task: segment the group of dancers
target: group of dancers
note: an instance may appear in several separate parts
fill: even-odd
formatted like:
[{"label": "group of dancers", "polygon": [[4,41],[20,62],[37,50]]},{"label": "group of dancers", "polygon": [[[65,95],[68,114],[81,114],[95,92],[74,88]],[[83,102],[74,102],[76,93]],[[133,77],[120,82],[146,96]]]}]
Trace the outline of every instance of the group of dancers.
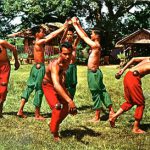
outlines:
[{"label": "group of dancers", "polygon": [[[17,116],[24,118],[28,117],[24,113],[23,109],[30,96],[30,94],[35,90],[35,94],[33,103],[35,107],[35,120],[44,120],[44,117],[40,114],[40,110],[42,101],[43,93],[52,112],[52,114],[49,126],[50,126],[50,130],[53,135],[55,141],[60,141],[59,130],[59,126],[68,114],[75,115],[77,114],[77,109],[75,104],[73,100],[76,91],[77,79],[76,52],[77,47],[79,40],[83,40],[86,44],[90,46],[89,56],[87,66],[87,76],[88,86],[92,95],[93,104],[93,108],[95,111],[95,116],[89,121],[94,122],[100,122],[100,114],[103,104],[109,111],[109,121],[111,127],[115,127],[115,122],[118,117],[123,113],[127,111],[135,105],[137,106],[136,108],[134,117],[135,119],[132,131],[134,133],[142,133],[146,132],[140,129],[140,122],[142,118],[145,105],[145,100],[142,89],[141,84],[141,78],[150,73],[150,57],[140,57],[132,58],[116,75],[120,77],[128,67],[130,70],[126,74],[124,78],[124,89],[125,101],[116,113],[115,112],[112,106],[113,104],[109,94],[106,89],[105,85],[103,82],[103,74],[99,67],[101,54],[100,35],[99,31],[93,28],[91,32],[91,37],[88,36],[80,24],[78,17],[74,17],[66,20],[62,27],[46,35],[46,30],[43,26],[39,26],[32,28],[32,33],[35,37],[34,50],[34,61],[35,63],[30,71],[30,75],[28,79],[26,88],[23,92],[21,98],[20,107],[18,111]],[[10,49],[14,56],[15,64],[15,70],[17,70],[20,65],[18,60],[17,49],[11,44],[5,40],[0,40],[0,117],[3,117],[2,113],[4,101],[6,100],[7,92],[7,88],[9,80],[10,70],[10,63],[8,58],[6,49]],[[44,60],[44,45],[50,43],[52,39],[63,33],[62,38],[60,42],[60,53],[58,58],[50,61],[49,65],[45,67]],[[74,30],[77,34],[76,40],[74,38]],[[131,64],[134,67],[130,68]]]}]

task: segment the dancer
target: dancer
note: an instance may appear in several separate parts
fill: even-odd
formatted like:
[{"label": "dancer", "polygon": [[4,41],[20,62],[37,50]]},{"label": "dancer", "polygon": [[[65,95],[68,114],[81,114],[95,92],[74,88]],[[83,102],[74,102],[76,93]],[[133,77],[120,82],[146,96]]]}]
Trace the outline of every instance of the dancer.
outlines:
[{"label": "dancer", "polygon": [[[69,92],[72,99],[73,99],[76,91],[77,81],[77,72],[76,57],[76,52],[77,46],[79,42],[79,38],[78,34],[75,40],[74,39],[74,29],[70,23],[67,29],[66,29],[60,42],[61,43],[66,42],[66,41],[71,43],[73,48],[71,61],[70,62],[69,68],[67,69],[66,76],[66,87]],[[71,24],[72,22],[71,20],[67,20],[70,21]]]},{"label": "dancer", "polygon": [[129,70],[126,74],[124,78],[124,93],[126,102],[123,103],[120,108],[116,113],[111,116],[110,121],[113,127],[115,126],[115,122],[118,117],[123,113],[127,111],[133,107],[135,105],[137,106],[135,112],[134,117],[135,119],[132,131],[134,133],[144,133],[146,132],[139,128],[140,124],[141,119],[142,120],[143,113],[145,106],[145,100],[142,89],[141,84],[141,78],[148,74],[150,74],[150,57],[137,57],[133,58],[125,65],[123,69],[120,70],[117,74],[117,76],[121,76],[127,68],[128,68],[132,65],[137,64]]},{"label": "dancer", "polygon": [[62,27],[51,33],[47,36],[44,39],[45,33],[45,28],[42,27],[44,26],[38,26],[33,28],[32,31],[32,32],[35,37],[34,54],[34,59],[35,63],[31,70],[29,79],[28,79],[27,83],[27,87],[25,91],[23,93],[21,98],[21,102],[19,110],[17,114],[20,117],[24,118],[28,117],[23,113],[23,109],[25,105],[25,104],[28,100],[31,93],[35,90],[35,96],[33,104],[35,105],[35,119],[38,120],[43,120],[44,118],[44,117],[40,115],[40,111],[42,100],[43,94],[42,85],[42,81],[45,74],[44,56],[44,45],[49,42],[55,37],[59,34],[68,26],[68,22],[66,22]]},{"label": "dancer", "polygon": [[50,130],[54,137],[55,142],[60,140],[59,134],[58,132],[60,123],[64,120],[66,116],[70,113],[74,116],[77,112],[76,107],[73,101],[70,97],[68,92],[65,86],[65,78],[66,70],[68,69],[72,55],[72,46],[70,43],[66,42],[62,44],[60,48],[60,54],[58,58],[52,61],[51,61],[46,70],[46,73],[43,80],[42,86],[44,93],[44,94],[49,105],[52,110],[52,114],[50,124]]},{"label": "dancer", "polygon": [[103,75],[100,69],[99,70],[100,59],[101,49],[99,32],[98,31],[93,29],[91,35],[91,39],[90,39],[82,28],[77,17],[73,17],[72,19],[73,25],[76,30],[78,34],[91,48],[89,57],[88,62],[88,85],[92,95],[92,97],[94,104],[93,109],[96,111],[95,114],[94,118],[91,120],[89,121],[94,122],[99,122],[100,120],[100,113],[103,107],[102,106],[102,102],[108,109],[109,107],[109,118],[114,112],[112,106],[112,102],[110,97],[107,91],[103,82]]},{"label": "dancer", "polygon": [[14,62],[15,70],[17,70],[18,69],[20,65],[18,60],[18,56],[16,47],[5,40],[0,40],[0,118],[2,118],[3,104],[6,99],[7,94],[8,90],[7,88],[9,80],[10,73],[11,67],[10,68],[10,63],[7,53],[7,49],[10,49],[12,52],[14,57],[15,63]]}]

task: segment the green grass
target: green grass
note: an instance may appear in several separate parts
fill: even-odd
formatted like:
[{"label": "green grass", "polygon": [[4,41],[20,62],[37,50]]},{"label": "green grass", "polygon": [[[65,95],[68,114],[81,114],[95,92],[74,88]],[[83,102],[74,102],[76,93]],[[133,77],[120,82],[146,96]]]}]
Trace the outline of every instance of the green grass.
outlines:
[{"label": "green grass", "polygon": [[[22,65],[18,71],[14,71],[12,65],[12,68],[9,85],[9,92],[4,107],[4,119],[0,119],[0,150],[67,150],[146,150],[150,149],[150,113],[149,109],[150,99],[150,89],[149,85],[150,81],[150,75],[146,76],[142,80],[143,84],[142,84],[145,97],[146,97],[146,105],[142,121],[141,122],[141,127],[147,131],[146,134],[140,135],[133,134],[131,131],[134,119],[133,117],[134,113],[135,107],[118,118],[116,124],[116,128],[111,128],[107,119],[107,115],[104,113],[101,114],[101,122],[96,124],[86,122],[93,117],[94,113],[92,109],[92,104],[91,95],[88,88],[87,83],[87,70],[86,66],[78,66],[78,84],[76,93],[75,98],[75,102],[78,108],[78,114],[75,116],[69,116],[65,119],[61,125],[60,130],[61,135],[63,139],[60,143],[56,143],[52,140],[52,136],[49,131],[48,122],[50,118],[51,112],[44,98],[42,104],[41,113],[46,117],[46,121],[36,121],[34,118],[34,109],[33,102],[34,92],[31,96],[28,103],[25,106],[24,112],[25,111],[29,117],[26,119],[17,118],[16,114],[19,108],[20,102],[20,97],[25,87],[26,83],[31,67],[31,65]],[[122,77],[119,81],[114,78],[115,73],[119,70],[114,66],[102,66],[101,69],[103,73],[104,77],[104,82],[106,86],[109,93],[110,93],[115,111],[117,110],[124,100],[123,93]]]}]

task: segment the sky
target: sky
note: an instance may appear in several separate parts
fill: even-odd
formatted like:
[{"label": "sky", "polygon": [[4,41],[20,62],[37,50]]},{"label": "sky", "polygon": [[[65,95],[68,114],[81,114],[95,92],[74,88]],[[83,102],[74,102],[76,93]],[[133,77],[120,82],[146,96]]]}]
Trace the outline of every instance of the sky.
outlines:
[{"label": "sky", "polygon": [[20,24],[21,22],[21,17],[16,17],[15,19],[11,21],[11,24],[16,25]]}]

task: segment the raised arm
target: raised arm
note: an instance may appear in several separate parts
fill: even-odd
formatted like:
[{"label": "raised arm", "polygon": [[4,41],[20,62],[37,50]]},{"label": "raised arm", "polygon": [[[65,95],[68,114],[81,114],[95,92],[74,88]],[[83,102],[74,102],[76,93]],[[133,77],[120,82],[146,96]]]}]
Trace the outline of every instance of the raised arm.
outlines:
[{"label": "raised arm", "polygon": [[45,37],[45,41],[46,43],[53,39],[54,38],[59,34],[66,28],[67,28],[68,24],[68,22],[65,22],[63,26],[55,31],[51,33]]},{"label": "raised arm", "polygon": [[18,55],[16,47],[5,40],[3,40],[2,39],[1,44],[4,48],[9,49],[12,51],[15,61],[15,65],[14,63],[15,67],[15,71],[16,70],[18,69],[20,65],[18,59]]},{"label": "raised arm", "polygon": [[66,42],[65,41],[67,37],[67,32],[68,34],[69,29],[72,25],[72,23],[71,18],[69,18],[65,21],[69,24],[68,25],[66,29],[63,34],[62,39],[61,37],[60,43]]},{"label": "raised arm", "polygon": [[61,39],[60,42],[61,43],[65,42],[66,36],[67,36],[68,28],[68,26],[65,30]]},{"label": "raised arm", "polygon": [[75,40],[74,41],[73,46],[76,50],[76,48],[80,40],[80,38],[78,34],[77,35],[77,36]]},{"label": "raised arm", "polygon": [[63,26],[60,28],[52,32],[43,39],[40,40],[36,43],[40,45],[43,44],[44,44],[50,41],[57,36],[66,28],[67,28],[68,24],[68,22],[65,22]]},{"label": "raised arm", "polygon": [[93,47],[97,46],[94,44],[96,43],[92,41],[85,32],[82,28],[77,17],[73,17],[72,20],[73,25],[81,39],[83,39],[89,46]]}]

